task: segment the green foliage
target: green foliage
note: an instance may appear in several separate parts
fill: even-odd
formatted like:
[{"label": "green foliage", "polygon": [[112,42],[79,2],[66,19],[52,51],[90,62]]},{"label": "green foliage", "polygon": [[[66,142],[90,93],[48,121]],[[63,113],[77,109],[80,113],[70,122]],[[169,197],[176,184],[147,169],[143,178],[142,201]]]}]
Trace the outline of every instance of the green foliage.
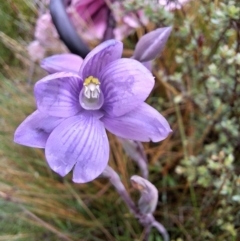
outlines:
[{"label": "green foliage", "polygon": [[[22,0],[10,0],[6,1],[2,1],[0,5],[0,18],[1,22],[0,31],[0,66],[9,64],[17,66],[22,63],[14,56],[19,52],[19,44],[25,46],[27,45],[26,41],[29,41],[32,37],[32,27],[35,20],[34,17],[33,11],[37,11],[34,7],[33,3],[27,0],[22,1]],[[12,44],[10,39],[16,40],[16,45],[14,40]]]}]

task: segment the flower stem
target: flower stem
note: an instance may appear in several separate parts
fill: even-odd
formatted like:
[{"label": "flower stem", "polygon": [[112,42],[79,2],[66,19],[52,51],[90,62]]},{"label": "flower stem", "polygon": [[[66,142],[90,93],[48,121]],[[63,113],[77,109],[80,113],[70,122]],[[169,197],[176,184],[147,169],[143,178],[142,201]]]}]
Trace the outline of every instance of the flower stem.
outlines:
[{"label": "flower stem", "polygon": [[148,163],[145,151],[144,152],[144,148],[141,142],[137,141],[134,141],[126,139],[118,138],[118,139],[122,145],[123,148],[126,153],[138,166],[140,170],[141,174],[141,175],[143,178],[148,180],[148,173],[149,175],[148,168]]},{"label": "flower stem", "polygon": [[144,148],[141,142],[135,141],[137,148],[137,149],[141,156],[136,162],[137,163],[142,174],[142,177],[148,180],[148,174],[149,174],[146,153],[145,155]]},{"label": "flower stem", "polygon": [[152,214],[142,214],[130,197],[118,174],[109,166],[107,166],[102,174],[103,177],[108,178],[112,185],[113,185],[120,196],[124,201],[128,207],[130,211],[141,224],[145,229],[144,241],[148,241],[150,233],[152,227],[155,227],[162,236],[164,240],[165,241],[169,241],[169,236],[164,226],[160,223],[156,221]]},{"label": "flower stem", "polygon": [[115,188],[118,193],[127,205],[129,209],[134,215],[134,216],[138,216],[138,210],[135,205],[134,203],[127,192],[123,184],[120,179],[119,175],[109,166],[107,166],[102,175],[107,178],[108,178],[111,183]]}]

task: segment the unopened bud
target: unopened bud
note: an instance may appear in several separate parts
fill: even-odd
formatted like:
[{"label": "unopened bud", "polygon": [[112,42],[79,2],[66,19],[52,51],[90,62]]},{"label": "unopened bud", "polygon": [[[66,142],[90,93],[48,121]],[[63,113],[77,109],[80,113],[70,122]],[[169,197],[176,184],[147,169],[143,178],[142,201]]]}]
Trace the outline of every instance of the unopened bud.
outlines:
[{"label": "unopened bud", "polygon": [[135,175],[131,177],[131,182],[133,187],[141,193],[141,196],[138,202],[138,206],[140,211],[142,214],[146,214],[153,213],[155,210],[157,205],[158,199],[158,191],[154,185],[152,183],[145,179],[139,176]]},{"label": "unopened bud", "polygon": [[142,37],[141,37],[136,46],[133,56],[133,58],[141,62],[146,62],[154,59],[159,55],[160,55],[169,37],[172,30],[172,27],[166,27],[162,28],[159,28],[146,34]]}]

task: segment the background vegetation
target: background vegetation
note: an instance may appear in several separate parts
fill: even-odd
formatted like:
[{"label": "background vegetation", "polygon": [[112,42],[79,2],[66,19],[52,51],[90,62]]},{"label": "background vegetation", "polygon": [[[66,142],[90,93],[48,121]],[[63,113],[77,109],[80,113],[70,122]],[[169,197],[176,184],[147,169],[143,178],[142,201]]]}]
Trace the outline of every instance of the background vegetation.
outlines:
[{"label": "background vegetation", "polygon": [[[159,12],[146,5],[146,12],[153,22],[145,29],[141,28],[124,42],[126,54],[130,54],[138,38],[155,27],[173,25],[173,31],[162,56],[155,61],[153,73],[156,77],[156,86],[148,102],[157,108],[171,124],[173,132],[169,138],[158,144],[149,143],[143,144],[149,159],[150,181],[159,189],[159,203],[155,216],[169,231],[172,241],[205,241],[209,240],[228,241],[240,241],[240,83],[240,5],[238,0],[192,0],[181,9],[170,13],[163,9]],[[14,131],[21,121],[36,108],[32,92],[34,82],[46,74],[38,66],[30,61],[25,48],[32,38],[37,11],[36,1],[24,0],[9,0],[0,2],[0,91],[0,241],[29,241],[41,240],[52,241],[59,240],[74,241],[78,240],[93,241],[115,241],[142,240],[142,228],[132,216],[125,205],[108,182],[102,178],[87,184],[78,185],[71,182],[71,177],[61,178],[50,170],[46,163],[43,151],[14,144],[12,140]],[[130,186],[129,177],[139,172],[135,164],[125,154],[120,144],[114,136],[110,135],[111,155],[110,164],[120,175],[124,184],[133,198],[137,199],[137,195]],[[161,241],[161,237],[153,231],[151,235],[151,240]],[[128,5],[129,11],[137,6]]]}]

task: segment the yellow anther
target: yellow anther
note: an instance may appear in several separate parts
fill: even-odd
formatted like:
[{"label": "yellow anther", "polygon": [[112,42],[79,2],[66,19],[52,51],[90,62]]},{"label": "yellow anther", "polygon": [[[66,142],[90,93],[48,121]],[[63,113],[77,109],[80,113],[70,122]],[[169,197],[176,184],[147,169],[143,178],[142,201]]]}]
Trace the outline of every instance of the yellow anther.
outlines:
[{"label": "yellow anther", "polygon": [[100,81],[96,78],[92,77],[94,76],[89,76],[89,77],[85,79],[83,85],[86,86],[92,83],[96,85],[100,85]]},{"label": "yellow anther", "polygon": [[90,76],[89,77],[85,79],[84,84],[85,85],[89,85],[91,83],[91,79],[94,77]]},{"label": "yellow anther", "polygon": [[92,83],[97,84],[95,85],[100,85],[100,81],[96,78],[92,78]]}]

